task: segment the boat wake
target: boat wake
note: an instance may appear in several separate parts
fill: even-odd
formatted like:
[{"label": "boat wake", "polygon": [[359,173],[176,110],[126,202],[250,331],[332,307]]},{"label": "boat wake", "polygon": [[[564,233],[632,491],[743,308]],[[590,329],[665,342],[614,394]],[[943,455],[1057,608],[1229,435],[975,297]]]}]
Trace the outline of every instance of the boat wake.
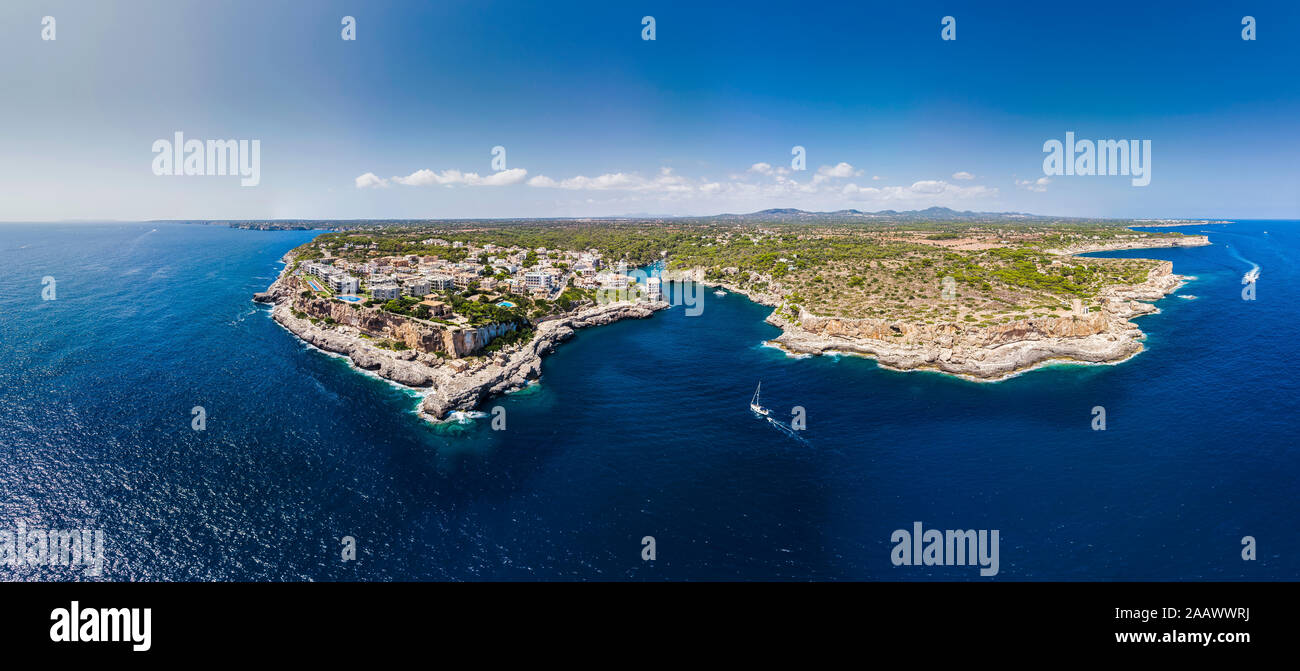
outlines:
[{"label": "boat wake", "polygon": [[809,441],[800,435],[799,432],[787,424],[779,421],[769,416],[764,416],[763,419],[766,419],[769,424],[777,429],[788,437],[798,442],[803,445],[810,445]]},{"label": "boat wake", "polygon": [[1261,270],[1261,265],[1244,258],[1232,245],[1227,245],[1228,250],[1233,257],[1246,264],[1252,267],[1243,277],[1241,283],[1244,285],[1254,283],[1259,278]]},{"label": "boat wake", "polygon": [[757,386],[749,407],[752,414],[757,418],[764,419],[770,424],[783,432],[789,437],[794,439],[802,444],[807,445],[808,441],[798,434],[798,433],[793,427],[777,421],[772,417],[769,409],[762,406],[760,402],[761,382]]}]

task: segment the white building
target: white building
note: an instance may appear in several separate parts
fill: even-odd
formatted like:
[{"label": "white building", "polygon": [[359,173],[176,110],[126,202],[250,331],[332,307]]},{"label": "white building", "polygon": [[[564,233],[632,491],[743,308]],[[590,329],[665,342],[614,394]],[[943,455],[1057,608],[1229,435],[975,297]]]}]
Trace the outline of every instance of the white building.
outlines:
[{"label": "white building", "polygon": [[391,300],[399,298],[401,293],[399,287],[395,284],[387,283],[370,286],[370,290],[373,298],[379,300]]},{"label": "white building", "polygon": [[428,280],[422,279],[415,279],[407,282],[404,288],[407,294],[413,296],[423,296],[430,293],[430,288],[431,284]]},{"label": "white building", "polygon": [[656,301],[661,300],[662,296],[661,285],[661,279],[658,277],[649,277],[646,281],[647,296],[649,300]]},{"label": "white building", "polygon": [[300,269],[304,274],[316,275],[323,278],[333,273],[338,272],[338,269],[331,265],[313,261],[308,261],[301,264]]},{"label": "white building", "polygon": [[602,289],[607,289],[619,290],[626,289],[628,282],[628,276],[623,274],[611,272],[602,273],[597,276],[597,281]]},{"label": "white building", "polygon": [[360,282],[358,278],[344,273],[334,273],[327,280],[332,291],[339,294],[354,294],[358,292],[360,288]]},{"label": "white building", "polygon": [[525,274],[525,286],[529,289],[550,289],[553,285],[553,277],[550,273],[538,271],[533,271]]},{"label": "white building", "polygon": [[455,285],[455,281],[452,277],[444,275],[434,275],[428,278],[428,283],[431,289],[438,291],[454,289]]}]

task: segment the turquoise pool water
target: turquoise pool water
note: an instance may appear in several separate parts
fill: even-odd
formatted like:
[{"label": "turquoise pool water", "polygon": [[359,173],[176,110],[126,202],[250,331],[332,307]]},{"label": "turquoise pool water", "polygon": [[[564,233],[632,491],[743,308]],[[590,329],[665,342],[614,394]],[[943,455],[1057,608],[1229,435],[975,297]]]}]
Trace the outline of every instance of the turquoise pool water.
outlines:
[{"label": "turquoise pool water", "polygon": [[352,296],[337,296],[338,299],[343,301],[355,303],[355,302],[359,302],[363,299],[357,296]]},{"label": "turquoise pool water", "polygon": [[516,306],[515,304],[509,301],[502,301],[496,304],[501,307],[511,308]]}]

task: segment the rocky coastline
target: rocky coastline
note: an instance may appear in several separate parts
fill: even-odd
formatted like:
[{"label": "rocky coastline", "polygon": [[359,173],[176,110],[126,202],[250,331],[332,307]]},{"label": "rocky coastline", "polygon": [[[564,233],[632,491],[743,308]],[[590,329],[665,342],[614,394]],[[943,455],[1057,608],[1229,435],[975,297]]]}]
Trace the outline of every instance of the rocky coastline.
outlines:
[{"label": "rocky coastline", "polygon": [[1147,237],[1130,238],[1122,241],[1096,242],[1085,241],[1059,249],[1047,249],[1046,252],[1058,255],[1074,255],[1087,253],[1143,249],[1170,248],[1204,246],[1210,245],[1207,235],[1185,235],[1180,237],[1151,238]]},{"label": "rocky coastline", "polygon": [[[1151,302],[1173,293],[1190,278],[1172,273],[1172,263],[1162,260],[1139,285],[1105,287],[1100,295],[1101,310],[1058,317],[1033,318],[986,327],[957,323],[921,324],[879,319],[850,319],[815,315],[802,309],[794,320],[781,315],[782,297],[770,294],[752,294],[727,282],[704,282],[745,296],[761,304],[776,308],[764,321],[782,329],[783,333],[768,343],[794,355],[848,354],[874,358],[882,368],[901,371],[931,370],[975,381],[1000,381],[1051,363],[1112,364],[1122,362],[1142,351],[1145,335],[1131,319],[1160,311]],[[1184,239],[1138,241],[1058,251],[1061,255],[1122,249],[1209,245],[1207,236],[1188,236]]]},{"label": "rocky coastline", "polygon": [[[1142,351],[1145,335],[1131,319],[1159,311],[1151,302],[1175,292],[1188,278],[1172,273],[1172,263],[1161,260],[1141,284],[1105,287],[1098,298],[1102,309],[1058,317],[1041,317],[984,327],[964,323],[923,324],[877,319],[852,319],[814,315],[802,309],[796,317],[781,314],[784,301],[780,294],[747,291],[726,281],[705,281],[703,268],[688,272],[682,277],[731,291],[775,310],[765,320],[782,329],[782,334],[768,343],[795,355],[849,354],[875,358],[881,367],[900,371],[931,370],[975,381],[998,381],[1055,362],[1106,364],[1122,362]],[[384,331],[415,345],[403,352],[382,348],[373,343],[374,322],[388,317],[368,313],[361,323],[348,312],[356,306],[321,304],[336,323],[323,325],[302,316],[297,279],[288,273],[294,257],[285,255],[286,268],[267,291],[254,295],[254,301],[271,304],[274,320],[314,347],[350,358],[354,365],[389,380],[424,392],[419,414],[432,421],[442,421],[455,411],[472,411],[491,398],[522,389],[540,376],[541,359],[581,329],[633,318],[644,319],[669,306],[667,302],[622,302],[589,307],[535,324],[535,333],[528,341],[482,357],[471,354],[497,334],[460,331],[451,334],[410,324],[378,324]],[[1062,255],[1121,249],[1207,245],[1205,235],[1173,240],[1147,240],[1055,250]]]},{"label": "rocky coastline", "polygon": [[[393,382],[419,390],[424,394],[418,412],[431,421],[443,421],[454,411],[472,411],[491,398],[521,389],[540,376],[541,360],[561,343],[573,337],[576,330],[633,318],[642,319],[670,306],[665,302],[621,302],[589,307],[535,324],[535,334],[529,341],[483,356],[463,356],[455,349],[434,353],[412,349],[396,351],[379,347],[356,326],[341,322],[324,326],[295,312],[294,302],[298,292],[296,280],[288,273],[294,257],[285,255],[286,268],[267,290],[254,295],[254,301],[271,305],[271,316],[278,323],[305,342],[324,351],[347,357],[356,366]],[[428,338],[423,329],[417,329],[408,336],[415,338]]]}]

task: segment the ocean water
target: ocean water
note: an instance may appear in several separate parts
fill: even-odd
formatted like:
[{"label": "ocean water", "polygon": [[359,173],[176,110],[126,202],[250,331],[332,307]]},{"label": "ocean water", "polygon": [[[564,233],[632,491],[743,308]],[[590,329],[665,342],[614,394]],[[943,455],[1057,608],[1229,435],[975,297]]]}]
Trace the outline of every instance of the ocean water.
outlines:
[{"label": "ocean water", "polygon": [[[1292,579],[1300,578],[1294,499],[1300,479],[1295,433],[1300,372],[1294,354],[1300,226],[1294,221],[1185,226],[1184,232],[1208,231],[1213,247],[1113,253],[1165,259],[1194,280],[1139,323],[1149,335],[1146,351],[1119,366],[1052,366],[999,383],[973,383],[933,373],[893,373],[857,356],[794,358],[761,344],[779,332],[762,321],[768,310],[737,295],[705,295],[703,314],[689,317],[681,306],[643,319],[584,331],[545,360],[539,385],[487,404],[505,409],[506,430],[492,431],[489,417],[434,427],[414,415],[418,397],[300,343],[249,299],[278,273],[280,255],[317,233],[244,231],[212,226],[165,224],[0,225],[0,530],[90,528],[106,532],[106,567],[98,578],[69,567],[0,565],[0,578],[24,580],[317,580],[754,579],[984,580],[973,567],[894,567],[890,534],[920,520],[926,528],[999,530],[999,580]],[[783,421],[797,405],[806,410],[807,430],[796,434],[752,417],[746,405],[761,378],[764,403]],[[1241,277],[1256,263],[1261,269],[1255,301],[1242,300]],[[1242,536],[1256,538],[1258,560],[1242,561]],[[340,560],[345,535],[357,542],[357,561]],[[1106,408],[1106,431],[1091,429],[1095,405]],[[655,537],[656,560],[641,560],[644,536]],[[55,278],[56,300],[41,300],[44,277]],[[206,430],[192,430],[193,407],[205,408]]]}]

